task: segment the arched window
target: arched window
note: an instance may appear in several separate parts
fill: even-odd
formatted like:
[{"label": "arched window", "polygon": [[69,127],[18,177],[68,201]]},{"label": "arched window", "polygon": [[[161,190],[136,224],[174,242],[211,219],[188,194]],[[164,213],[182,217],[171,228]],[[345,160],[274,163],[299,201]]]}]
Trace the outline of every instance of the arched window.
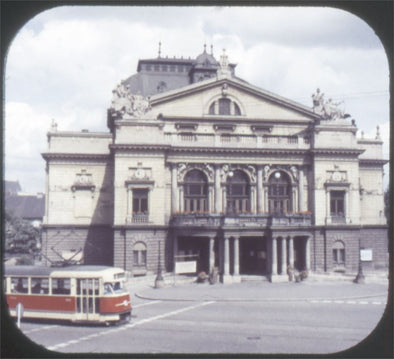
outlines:
[{"label": "arched window", "polygon": [[234,102],[234,115],[239,116],[241,115],[241,112],[239,107],[237,103]]},{"label": "arched window", "polygon": [[220,98],[217,100],[212,102],[209,107],[208,112],[211,115],[220,115],[231,116],[229,115],[241,116],[241,111],[240,107],[237,103],[233,101],[228,98]]},{"label": "arched window", "polygon": [[186,174],[184,181],[184,210],[187,212],[203,212],[208,210],[208,189],[207,180],[205,175],[202,171],[196,170],[192,170]]},{"label": "arched window", "polygon": [[210,115],[214,115],[215,113],[215,102],[214,102],[210,105],[209,109],[209,113]]},{"label": "arched window", "polygon": [[343,242],[338,240],[339,241],[335,241],[333,245],[333,261],[334,267],[343,267],[345,264],[345,247]]},{"label": "arched window", "polygon": [[239,170],[230,171],[227,177],[227,212],[229,213],[250,212],[250,188],[248,176],[244,172]]},{"label": "arched window", "polygon": [[268,193],[269,213],[274,214],[281,214],[292,211],[291,194],[291,184],[288,176],[286,173],[279,171],[275,171],[270,177],[268,182],[269,186]]},{"label": "arched window", "polygon": [[146,245],[142,242],[137,242],[133,247],[133,267],[146,267],[147,259],[147,252]]}]

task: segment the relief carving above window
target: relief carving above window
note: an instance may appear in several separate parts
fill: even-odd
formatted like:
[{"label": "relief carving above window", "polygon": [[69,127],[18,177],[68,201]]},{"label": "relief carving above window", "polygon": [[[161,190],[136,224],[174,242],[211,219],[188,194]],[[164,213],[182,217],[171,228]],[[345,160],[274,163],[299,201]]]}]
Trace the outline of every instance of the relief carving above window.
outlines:
[{"label": "relief carving above window", "polygon": [[94,183],[93,182],[92,174],[91,173],[87,173],[87,169],[82,169],[81,172],[76,174],[74,182],[71,188],[71,189],[74,193],[77,190],[90,190],[94,192],[96,187]]},{"label": "relief carving above window", "polygon": [[213,182],[214,180],[214,169],[212,165],[211,164],[203,163],[204,164],[198,163],[197,164],[191,163],[179,163],[178,166],[178,172],[177,176],[178,182],[183,182],[184,180],[185,175],[189,170],[196,169],[201,170],[207,177],[209,182]]}]

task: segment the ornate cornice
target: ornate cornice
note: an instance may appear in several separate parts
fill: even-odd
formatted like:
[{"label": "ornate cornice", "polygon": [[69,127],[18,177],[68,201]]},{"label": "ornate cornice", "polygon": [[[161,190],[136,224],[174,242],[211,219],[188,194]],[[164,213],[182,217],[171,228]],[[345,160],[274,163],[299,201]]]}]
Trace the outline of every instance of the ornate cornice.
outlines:
[{"label": "ornate cornice", "polygon": [[167,150],[172,147],[170,145],[152,144],[111,144],[109,147],[112,153],[113,151],[142,150],[151,150],[155,151],[159,150],[163,151]]},{"label": "ornate cornice", "polygon": [[47,161],[52,160],[93,160],[106,161],[110,159],[112,155],[108,154],[104,154],[84,153],[54,153],[46,152],[48,153],[43,153],[41,154],[43,158]]},{"label": "ornate cornice", "polygon": [[310,150],[312,154],[317,155],[345,155],[358,156],[364,152],[366,150],[362,149],[356,149],[336,148],[322,148],[318,149],[312,149]]},{"label": "ornate cornice", "polygon": [[371,165],[382,166],[390,162],[389,160],[381,159],[359,159],[359,163],[360,165],[369,166]]}]

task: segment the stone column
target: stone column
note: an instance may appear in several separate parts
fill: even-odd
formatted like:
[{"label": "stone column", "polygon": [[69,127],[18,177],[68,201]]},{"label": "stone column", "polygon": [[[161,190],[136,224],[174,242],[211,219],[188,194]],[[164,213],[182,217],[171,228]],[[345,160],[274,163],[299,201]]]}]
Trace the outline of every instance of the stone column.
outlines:
[{"label": "stone column", "polygon": [[222,212],[224,212],[224,214],[227,210],[227,190],[225,185],[222,189]]},{"label": "stone column", "polygon": [[250,209],[251,213],[256,213],[256,190],[255,186],[251,186],[250,189],[250,201],[251,201],[250,205]]},{"label": "stone column", "polygon": [[264,200],[263,191],[264,193],[263,186],[263,168],[260,164],[258,167],[257,165],[257,213],[261,213],[264,212]]},{"label": "stone column", "polygon": [[310,239],[309,236],[306,240],[306,245],[305,252],[306,250],[305,257],[305,262],[306,270],[310,271],[310,261],[311,257],[310,244]]},{"label": "stone column", "polygon": [[178,204],[179,204],[177,196],[178,195],[177,180],[177,164],[173,163],[172,165],[171,180],[171,206],[172,214],[174,214],[179,211]]},{"label": "stone column", "polygon": [[177,260],[176,255],[177,257],[178,251],[178,240],[176,235],[174,235],[173,242],[173,253],[174,269],[174,274],[175,272],[175,264]]},{"label": "stone column", "polygon": [[328,190],[326,190],[326,224],[330,224],[331,223],[330,206],[330,191]]},{"label": "stone column", "polygon": [[219,213],[222,211],[221,204],[221,188],[220,179],[221,181],[220,174],[220,170],[221,170],[219,165],[216,165],[215,168],[215,209],[215,213]]},{"label": "stone column", "polygon": [[269,211],[268,198],[268,187],[265,187],[264,190],[264,207],[263,211],[267,212]]},{"label": "stone column", "polygon": [[229,247],[229,239],[228,237],[224,237],[224,276],[226,276],[230,274],[230,264]]},{"label": "stone column", "polygon": [[349,199],[349,191],[345,191],[344,211],[344,213],[346,224],[349,223],[350,217]]},{"label": "stone column", "polygon": [[295,185],[292,185],[291,189],[292,195],[292,199],[291,208],[293,212],[297,212],[297,210],[296,206],[298,206],[298,205],[296,197],[296,189]]},{"label": "stone column", "polygon": [[287,271],[286,269],[287,265],[286,260],[286,238],[282,238],[281,243],[281,275],[286,275]]},{"label": "stone column", "polygon": [[302,167],[300,167],[299,169],[299,173],[298,192],[298,210],[301,211],[299,212],[304,211],[304,188],[304,176]]},{"label": "stone column", "polygon": [[208,191],[208,212],[210,213],[214,212],[214,202],[213,200],[214,190],[211,184],[209,184]]},{"label": "stone column", "polygon": [[289,240],[289,265],[294,268],[294,241],[293,237],[290,237]]},{"label": "stone column", "polygon": [[234,238],[234,275],[237,276],[239,275],[239,237],[235,237],[237,238]]},{"label": "stone column", "polygon": [[184,212],[184,200],[183,191],[183,187],[180,187],[179,190],[179,210],[180,212]]},{"label": "stone column", "polygon": [[127,206],[126,221],[127,223],[131,223],[132,219],[133,208],[132,193],[133,193],[132,189],[128,187],[127,190]]},{"label": "stone column", "polygon": [[215,257],[214,247],[214,243],[215,239],[213,238],[209,238],[209,271],[211,272],[214,267]]},{"label": "stone column", "polygon": [[271,274],[273,275],[277,275],[277,240],[274,236],[272,239],[272,243],[271,262]]}]

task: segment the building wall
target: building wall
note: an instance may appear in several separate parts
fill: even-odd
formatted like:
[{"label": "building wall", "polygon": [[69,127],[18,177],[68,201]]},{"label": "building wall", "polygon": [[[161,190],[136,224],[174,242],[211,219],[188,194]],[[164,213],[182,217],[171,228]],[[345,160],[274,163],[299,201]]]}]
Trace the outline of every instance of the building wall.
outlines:
[{"label": "building wall", "polygon": [[[315,232],[315,236],[312,240],[313,249],[312,252],[312,263],[311,268],[318,273],[329,272],[344,272],[348,274],[358,273],[360,256],[360,249],[372,249],[373,257],[373,261],[363,261],[363,270],[367,271],[384,270],[388,270],[388,235],[387,226],[364,227],[350,226],[338,226],[337,228],[332,226],[318,228]],[[344,244],[345,252],[345,267],[335,266],[333,262],[333,246],[336,241],[340,241]]]},{"label": "building wall", "polygon": [[[163,229],[152,229],[144,227],[139,228],[135,227],[125,227],[116,229],[114,235],[114,261],[113,265],[117,267],[123,268],[131,273],[131,275],[144,275],[157,273],[159,266],[159,251],[160,253],[160,263],[162,271],[166,272],[166,264],[168,261],[168,250],[169,246],[167,242],[167,231]],[[146,246],[146,251],[147,255],[146,260],[146,266],[137,266],[134,262],[134,258],[133,251],[137,243],[141,243]]]},{"label": "building wall", "polygon": [[44,264],[49,265],[53,262],[62,261],[69,258],[75,253],[73,260],[87,264],[113,265],[114,240],[113,231],[110,226],[66,226],[44,227],[42,235],[42,251]]},{"label": "building wall", "polygon": [[382,166],[374,166],[360,166],[360,209],[361,223],[365,225],[368,224],[386,224],[384,208],[383,174]]},{"label": "building wall", "polygon": [[[130,222],[133,215],[132,200],[132,188],[149,188],[149,199],[148,203],[149,218],[149,222],[158,225],[164,225],[166,200],[165,191],[166,185],[164,159],[164,153],[159,151],[153,152],[145,152],[143,151],[125,154],[121,153],[115,155],[115,172],[116,174],[114,182],[114,206],[115,210],[114,221],[114,225],[123,225]],[[139,168],[145,169],[145,177],[141,179],[134,177],[134,173]]]},{"label": "building wall", "polygon": [[[47,216],[43,224],[68,224],[79,225],[102,224],[110,225],[113,220],[112,185],[113,181],[113,170],[111,164],[101,161],[57,161],[50,162],[48,169],[48,183],[49,189],[47,201]],[[73,189],[77,177],[84,172],[91,177],[92,185],[95,189],[87,188]]]}]

